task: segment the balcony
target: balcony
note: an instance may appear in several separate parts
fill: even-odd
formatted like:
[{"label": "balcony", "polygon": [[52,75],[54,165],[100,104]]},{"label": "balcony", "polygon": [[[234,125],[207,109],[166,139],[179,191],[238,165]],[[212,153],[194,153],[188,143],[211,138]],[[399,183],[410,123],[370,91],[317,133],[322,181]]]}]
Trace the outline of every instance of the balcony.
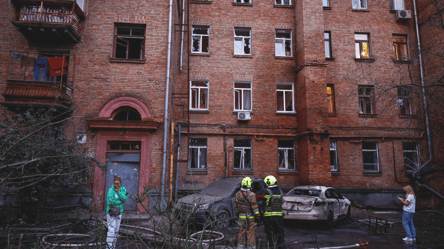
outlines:
[{"label": "balcony", "polygon": [[44,53],[27,53],[11,52],[10,55],[8,78],[6,83],[6,87],[3,93],[5,101],[0,103],[13,111],[20,112],[28,109],[32,107],[40,108],[45,107],[47,108],[54,107],[62,112],[70,108],[72,101],[72,90],[74,74],[70,69],[74,67],[74,61],[73,56],[68,53],[64,54]]},{"label": "balcony", "polygon": [[86,5],[85,0],[12,0],[13,5],[11,19],[12,24],[24,35],[31,41],[42,41],[50,43],[76,43],[80,42],[81,36],[81,32],[85,22],[85,15],[84,8]]}]

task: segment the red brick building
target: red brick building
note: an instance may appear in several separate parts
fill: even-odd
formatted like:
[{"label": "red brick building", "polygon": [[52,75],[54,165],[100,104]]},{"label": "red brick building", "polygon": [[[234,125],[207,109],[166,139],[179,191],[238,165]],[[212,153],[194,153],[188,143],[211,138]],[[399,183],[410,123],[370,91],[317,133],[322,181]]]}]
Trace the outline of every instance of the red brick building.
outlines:
[{"label": "red brick building", "polygon": [[[420,81],[417,45],[412,0],[358,0],[340,1],[286,0],[184,1],[160,2],[138,1],[126,2],[113,0],[103,1],[71,0],[55,1],[14,0],[0,3],[1,23],[0,80],[1,104],[18,113],[30,107],[55,107],[61,113],[73,108],[71,130],[90,150],[89,155],[109,164],[107,171],[96,168],[92,188],[94,210],[101,210],[110,179],[118,173],[128,182],[136,182],[130,186],[132,193],[142,192],[146,186],[166,192],[175,188],[180,191],[199,189],[220,178],[230,176],[247,176],[264,177],[271,174],[276,176],[281,187],[290,188],[297,185],[318,184],[338,187],[351,194],[399,190],[400,185],[411,181],[407,174],[427,160],[420,157],[428,153],[424,133],[421,100],[407,85],[417,85]],[[173,40],[169,44],[169,26]],[[172,183],[177,174],[178,186]],[[385,204],[370,200],[370,204]]]}]

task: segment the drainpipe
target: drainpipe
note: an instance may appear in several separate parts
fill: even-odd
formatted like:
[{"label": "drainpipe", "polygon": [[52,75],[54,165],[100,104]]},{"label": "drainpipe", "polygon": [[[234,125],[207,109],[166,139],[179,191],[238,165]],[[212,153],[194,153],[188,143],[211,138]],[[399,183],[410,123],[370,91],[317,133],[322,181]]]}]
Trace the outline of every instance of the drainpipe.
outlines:
[{"label": "drainpipe", "polygon": [[170,75],[171,53],[171,42],[172,20],[172,15],[173,9],[172,0],[169,0],[169,15],[168,38],[168,42],[167,63],[166,80],[165,103],[164,120],[163,153],[162,171],[161,188],[161,206],[163,209],[164,205],[165,182],[166,159],[167,153],[167,144],[168,122],[168,115],[169,93],[169,85]]},{"label": "drainpipe", "polygon": [[183,54],[184,36],[184,32],[185,14],[185,0],[182,0],[182,19],[181,36],[181,44],[180,61],[180,72],[182,72],[183,68]]},{"label": "drainpipe", "polygon": [[419,59],[420,73],[421,85],[422,89],[423,101],[425,118],[426,128],[427,137],[428,141],[429,159],[429,160],[417,169],[412,173],[412,177],[415,178],[416,174],[431,161],[432,161],[433,157],[432,152],[432,147],[429,122],[428,110],[426,93],[425,88],[422,59],[422,53],[420,39],[418,22],[417,15],[416,2],[417,1],[413,0],[414,15],[418,48]]},{"label": "drainpipe", "polygon": [[180,149],[181,139],[181,126],[179,123],[178,128],[178,143],[177,160],[176,169],[175,186],[175,198],[177,198],[178,186],[179,168]]}]

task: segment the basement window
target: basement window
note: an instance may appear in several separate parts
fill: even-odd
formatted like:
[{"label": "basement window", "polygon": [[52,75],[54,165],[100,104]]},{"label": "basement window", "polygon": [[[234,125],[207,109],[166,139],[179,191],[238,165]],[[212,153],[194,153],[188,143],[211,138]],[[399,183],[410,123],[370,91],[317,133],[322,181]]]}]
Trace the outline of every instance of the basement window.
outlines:
[{"label": "basement window", "polygon": [[234,169],[242,170],[251,169],[252,167],[252,156],[251,139],[235,139],[234,142]]},{"label": "basement window", "polygon": [[194,53],[209,53],[209,27],[207,26],[193,26],[192,29],[192,48],[191,52]]},{"label": "basement window", "polygon": [[380,165],[379,154],[378,143],[376,142],[363,142],[362,145],[363,157],[363,161],[364,173],[379,173],[380,171]]},{"label": "basement window", "polygon": [[414,142],[403,142],[403,148],[404,164],[404,168],[406,173],[409,174],[413,173],[413,171],[417,169],[420,164],[420,159],[418,151],[418,144]]},{"label": "basement window", "polygon": [[136,60],[144,60],[145,40],[145,32],[146,26],[138,24],[120,24],[116,23],[114,33],[114,45],[113,58],[117,59]]},{"label": "basement window", "polygon": [[203,138],[205,139],[192,138],[189,142],[190,144],[189,146],[190,150],[189,163],[189,168],[192,169],[206,169],[207,167],[207,139]]},{"label": "basement window", "polygon": [[251,28],[235,28],[234,31],[234,54],[237,55],[251,55]]}]

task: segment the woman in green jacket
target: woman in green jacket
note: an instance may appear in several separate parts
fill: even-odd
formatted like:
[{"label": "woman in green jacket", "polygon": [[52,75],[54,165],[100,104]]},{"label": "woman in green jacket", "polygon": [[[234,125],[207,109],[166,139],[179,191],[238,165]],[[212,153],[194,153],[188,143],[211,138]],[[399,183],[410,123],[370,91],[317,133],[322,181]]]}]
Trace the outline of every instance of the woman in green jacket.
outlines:
[{"label": "woman in green jacket", "polygon": [[[117,234],[119,230],[123,211],[124,203],[128,198],[128,194],[125,188],[122,184],[120,176],[114,176],[114,183],[109,190],[107,196],[107,206],[106,211],[108,228],[107,237],[106,241],[108,245],[108,248],[113,249],[115,248],[117,239]],[[120,209],[120,214],[113,216],[109,214],[110,208],[114,208],[112,207],[116,207]]]}]

